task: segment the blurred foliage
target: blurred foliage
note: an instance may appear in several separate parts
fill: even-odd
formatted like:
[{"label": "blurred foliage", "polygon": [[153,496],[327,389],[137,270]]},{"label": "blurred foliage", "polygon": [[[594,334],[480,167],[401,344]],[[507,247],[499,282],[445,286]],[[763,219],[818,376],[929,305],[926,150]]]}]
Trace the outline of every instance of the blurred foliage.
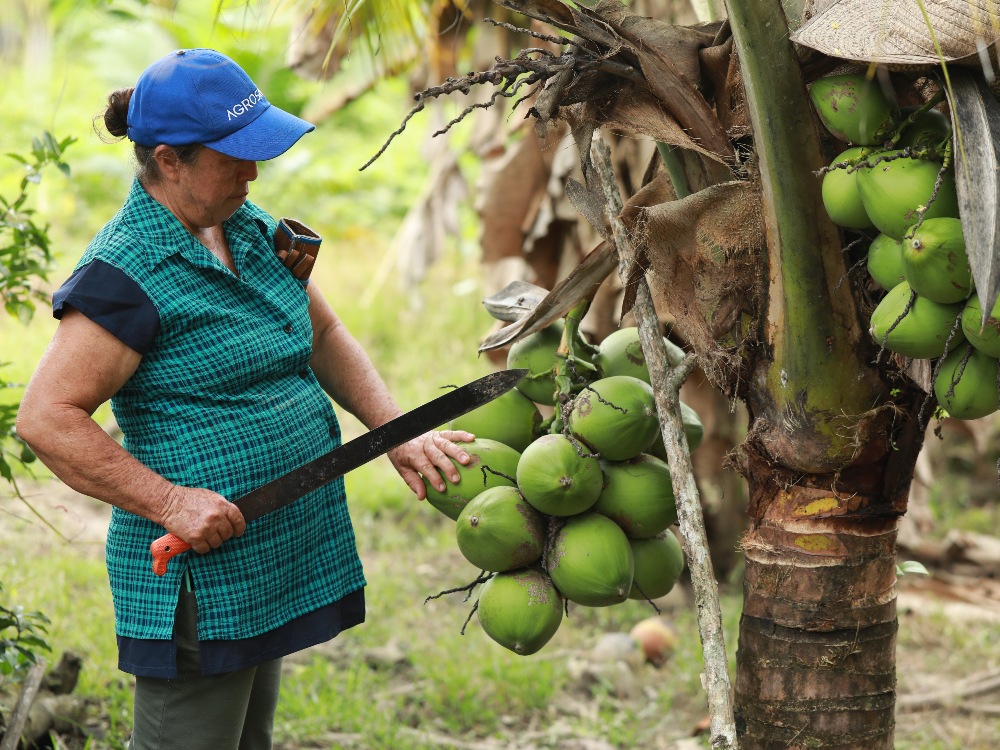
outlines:
[{"label": "blurred foliage", "polygon": [[[49,619],[39,611],[26,612],[22,606],[7,607],[0,604],[0,677],[21,676],[33,665],[38,662],[40,651],[49,651],[52,649],[45,638]],[[4,590],[0,583],[0,594]]]},{"label": "blurred foliage", "polygon": [[[33,138],[30,156],[13,153],[6,154],[22,165],[24,173],[16,195],[12,199],[0,194],[0,297],[6,314],[25,324],[29,323],[35,311],[35,301],[48,301],[48,296],[38,284],[46,281],[52,266],[49,225],[35,222],[35,210],[27,206],[30,187],[40,185],[43,170],[53,166],[68,177],[70,173],[69,165],[62,159],[65,149],[77,139],[70,137],[58,140],[46,130],[41,137]],[[14,425],[18,404],[5,399],[0,404],[0,475],[14,486],[11,460],[26,466],[36,460],[33,451],[15,434]],[[0,380],[0,391],[16,386]]]},{"label": "blurred foliage", "polygon": [[70,173],[69,165],[62,159],[65,149],[77,139],[69,137],[59,141],[47,130],[42,136],[33,139],[29,158],[15,152],[6,155],[23,165],[24,171],[17,194],[12,200],[0,195],[0,298],[7,313],[25,323],[29,321],[35,311],[33,300],[46,300],[48,296],[37,288],[37,281],[47,279],[52,260],[49,236],[49,224],[39,225],[34,220],[35,210],[26,206],[29,194],[29,187],[41,183],[43,169],[53,165],[68,177]]}]

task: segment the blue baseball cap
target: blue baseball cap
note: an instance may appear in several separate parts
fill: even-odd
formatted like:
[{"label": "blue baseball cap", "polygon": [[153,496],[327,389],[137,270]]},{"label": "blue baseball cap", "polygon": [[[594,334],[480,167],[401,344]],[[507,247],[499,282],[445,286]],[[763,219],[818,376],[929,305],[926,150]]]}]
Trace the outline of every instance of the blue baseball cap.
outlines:
[{"label": "blue baseball cap", "polygon": [[151,147],[161,144],[176,146],[201,144],[232,157],[256,161],[268,160],[282,154],[315,126],[269,103],[247,74],[229,57],[210,49],[181,49],[164,56],[149,66],[139,77],[131,97],[128,110],[128,138],[139,145]]}]

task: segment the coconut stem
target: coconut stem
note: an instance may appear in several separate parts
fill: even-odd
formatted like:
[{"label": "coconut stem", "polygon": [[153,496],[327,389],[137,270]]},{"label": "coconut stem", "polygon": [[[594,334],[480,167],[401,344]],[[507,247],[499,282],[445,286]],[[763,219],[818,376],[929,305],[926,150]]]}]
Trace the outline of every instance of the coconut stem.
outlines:
[{"label": "coconut stem", "polygon": [[623,205],[611,164],[610,151],[599,131],[594,134],[593,148],[596,170],[602,182],[607,203],[606,210],[612,225],[619,258],[619,274],[624,283],[638,276],[634,307],[642,348],[649,370],[677,504],[678,516],[684,552],[690,572],[696,602],[705,671],[705,685],[708,696],[712,747],[718,750],[735,750],[737,743],[733,703],[718,588],[710,555],[701,504],[683,424],[679,394],[680,386],[696,366],[696,358],[690,352],[676,368],[670,367],[653,299],[644,274],[633,274],[636,264],[634,250],[620,216]]}]

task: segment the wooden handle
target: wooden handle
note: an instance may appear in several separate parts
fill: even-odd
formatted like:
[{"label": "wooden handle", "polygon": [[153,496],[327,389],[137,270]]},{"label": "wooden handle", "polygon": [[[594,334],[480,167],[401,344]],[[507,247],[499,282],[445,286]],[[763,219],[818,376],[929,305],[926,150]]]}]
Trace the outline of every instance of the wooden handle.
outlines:
[{"label": "wooden handle", "polygon": [[153,559],[153,570],[155,574],[161,576],[166,573],[168,561],[175,556],[191,549],[190,545],[172,533],[163,536],[157,539],[150,545],[150,549]]}]

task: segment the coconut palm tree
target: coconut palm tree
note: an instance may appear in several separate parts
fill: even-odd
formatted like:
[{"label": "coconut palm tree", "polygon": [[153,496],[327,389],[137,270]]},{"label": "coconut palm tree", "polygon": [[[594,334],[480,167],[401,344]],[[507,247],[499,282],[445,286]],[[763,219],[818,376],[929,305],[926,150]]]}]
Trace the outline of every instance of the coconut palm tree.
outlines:
[{"label": "coconut palm tree", "polygon": [[[741,544],[746,564],[735,690],[735,738],[713,726],[713,747],[788,747],[891,748],[894,724],[896,527],[902,516],[926,424],[927,391],[900,362],[882,355],[866,329],[874,299],[854,263],[863,235],[846,235],[824,212],[817,172],[829,163],[833,142],[816,127],[806,85],[843,61],[794,47],[788,35],[803,23],[805,0],[727,0],[725,24],[693,29],[607,5],[565,4],[556,0],[497,0],[499,7],[522,12],[569,42],[553,41],[563,53],[538,54],[530,64],[520,58],[525,76],[544,68],[544,83],[533,106],[537,137],[570,137],[576,142],[583,183],[573,187],[572,202],[605,240],[542,302],[519,329],[486,339],[484,350],[496,349],[576,304],[617,267],[613,257],[626,235],[640,250],[635,265],[622,265],[625,306],[630,309],[647,276],[660,312],[667,312],[698,360],[706,378],[725,398],[745,404],[749,418],[746,437],[732,457],[749,486],[748,530]],[[655,158],[639,169],[618,167],[617,180],[625,195],[625,209],[616,215],[628,232],[612,236],[602,217],[606,193],[597,181],[590,140],[601,129],[642,135],[659,144]],[[898,82],[919,100],[927,78],[903,75]],[[526,158],[517,167],[528,177],[535,166]]]}]

